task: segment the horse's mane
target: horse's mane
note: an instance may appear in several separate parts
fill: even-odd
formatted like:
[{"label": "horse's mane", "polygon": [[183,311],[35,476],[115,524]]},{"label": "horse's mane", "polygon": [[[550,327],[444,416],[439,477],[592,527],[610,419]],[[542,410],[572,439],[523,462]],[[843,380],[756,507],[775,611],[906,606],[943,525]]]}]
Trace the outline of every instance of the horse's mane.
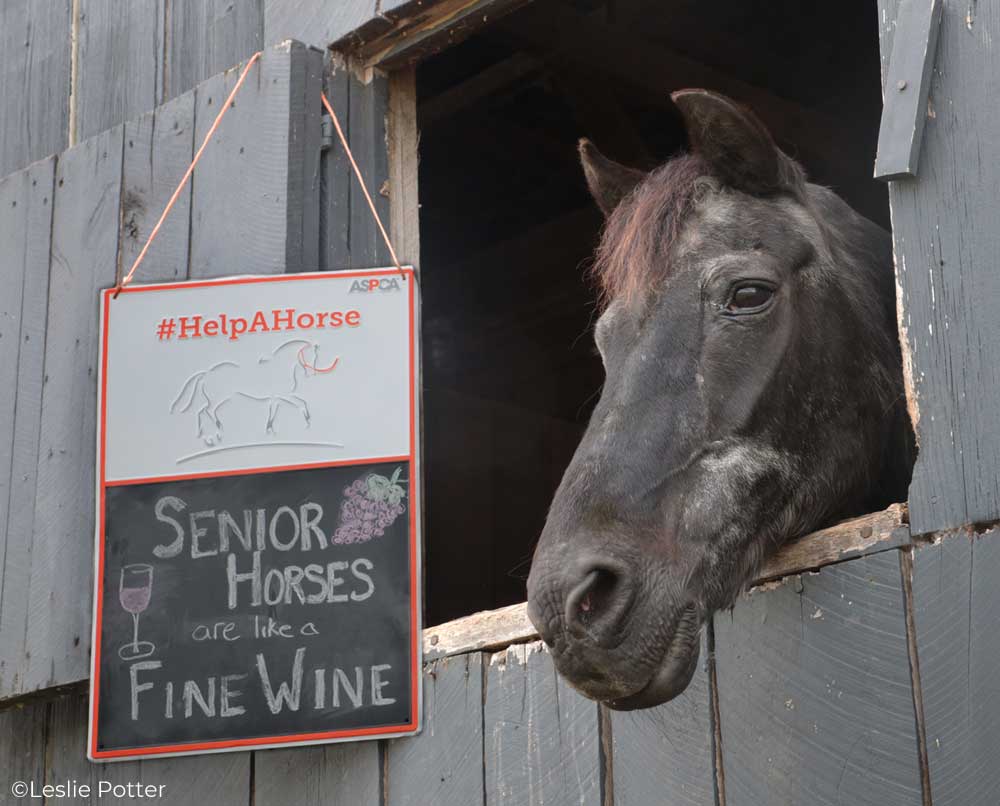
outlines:
[{"label": "horse's mane", "polygon": [[627,299],[651,285],[666,274],[666,257],[681,230],[682,219],[693,203],[697,178],[710,174],[709,165],[698,154],[682,154],[656,169],[627,196],[608,217],[594,263],[593,272],[600,288],[602,302],[606,304],[620,296]]}]

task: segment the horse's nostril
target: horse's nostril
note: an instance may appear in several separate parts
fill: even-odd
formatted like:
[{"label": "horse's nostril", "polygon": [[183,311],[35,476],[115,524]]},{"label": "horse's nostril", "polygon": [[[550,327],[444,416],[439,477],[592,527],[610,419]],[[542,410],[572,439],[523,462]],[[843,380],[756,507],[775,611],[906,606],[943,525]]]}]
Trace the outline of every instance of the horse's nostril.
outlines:
[{"label": "horse's nostril", "polygon": [[565,623],[570,632],[581,637],[589,633],[610,631],[616,626],[628,605],[630,598],[620,575],[606,566],[600,566],[589,569],[578,584],[572,588],[566,598]]}]

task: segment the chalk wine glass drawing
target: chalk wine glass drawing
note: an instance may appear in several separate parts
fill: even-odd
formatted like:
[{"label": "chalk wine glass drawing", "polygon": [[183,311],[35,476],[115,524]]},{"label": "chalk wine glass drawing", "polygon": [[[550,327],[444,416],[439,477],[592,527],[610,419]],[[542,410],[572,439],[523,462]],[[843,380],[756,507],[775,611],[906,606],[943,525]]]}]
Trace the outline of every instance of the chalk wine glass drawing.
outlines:
[{"label": "chalk wine glass drawing", "polygon": [[151,597],[153,577],[153,566],[146,564],[129,564],[121,568],[119,592],[119,601],[123,609],[132,615],[133,623],[132,641],[121,646],[117,652],[122,660],[130,661],[150,656],[155,650],[155,645],[149,641],[139,641],[138,636],[138,626],[139,614],[147,609]]},{"label": "chalk wine glass drawing", "polygon": [[[268,404],[263,426],[264,436],[274,436],[277,414],[283,405],[297,409],[307,429],[312,421],[309,406],[300,389],[301,382],[307,377],[331,374],[341,361],[338,355],[326,366],[319,365],[320,345],[315,341],[304,339],[290,339],[280,344],[269,353],[261,356],[254,362],[242,364],[229,360],[221,361],[188,376],[170,407],[171,414],[194,411],[196,437],[213,452],[221,449],[224,428],[219,409],[236,397]],[[238,448],[271,443],[232,444],[227,448]],[[309,442],[313,444],[344,447],[338,443]],[[178,460],[183,461],[200,454]]]}]

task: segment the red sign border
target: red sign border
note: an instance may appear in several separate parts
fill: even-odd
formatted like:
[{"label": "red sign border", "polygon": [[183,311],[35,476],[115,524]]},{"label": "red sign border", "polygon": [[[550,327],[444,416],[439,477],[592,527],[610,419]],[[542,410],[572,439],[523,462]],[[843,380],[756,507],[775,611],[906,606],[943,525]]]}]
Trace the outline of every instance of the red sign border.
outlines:
[{"label": "red sign border", "polygon": [[[418,540],[420,484],[417,460],[416,403],[416,349],[417,317],[414,269],[405,265],[401,271],[408,281],[409,341],[409,455],[200,473],[108,481],[106,475],[107,384],[109,320],[115,289],[102,290],[98,442],[97,518],[94,587],[88,739],[88,758],[93,761],[114,761],[134,758],[185,755],[313,744],[412,735],[419,732],[422,712],[422,640],[420,605],[420,557]],[[411,705],[409,722],[377,727],[170,744],[99,751],[97,734],[100,691],[101,622],[103,611],[103,595],[105,524],[105,492],[108,487],[195,478],[203,478],[385,462],[410,461],[410,535]],[[129,286],[120,290],[121,294],[177,290],[209,286],[239,285],[353,277],[381,277],[401,274],[398,268],[243,276]]]}]

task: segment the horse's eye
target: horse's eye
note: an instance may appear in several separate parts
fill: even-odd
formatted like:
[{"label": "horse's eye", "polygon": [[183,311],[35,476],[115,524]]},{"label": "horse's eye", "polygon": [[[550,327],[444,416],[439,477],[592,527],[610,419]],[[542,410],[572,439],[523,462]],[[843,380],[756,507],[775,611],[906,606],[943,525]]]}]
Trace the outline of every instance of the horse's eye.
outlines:
[{"label": "horse's eye", "polygon": [[775,290],[767,285],[759,284],[747,284],[738,287],[733,291],[725,309],[730,312],[746,312],[761,308],[767,304],[773,296]]}]

